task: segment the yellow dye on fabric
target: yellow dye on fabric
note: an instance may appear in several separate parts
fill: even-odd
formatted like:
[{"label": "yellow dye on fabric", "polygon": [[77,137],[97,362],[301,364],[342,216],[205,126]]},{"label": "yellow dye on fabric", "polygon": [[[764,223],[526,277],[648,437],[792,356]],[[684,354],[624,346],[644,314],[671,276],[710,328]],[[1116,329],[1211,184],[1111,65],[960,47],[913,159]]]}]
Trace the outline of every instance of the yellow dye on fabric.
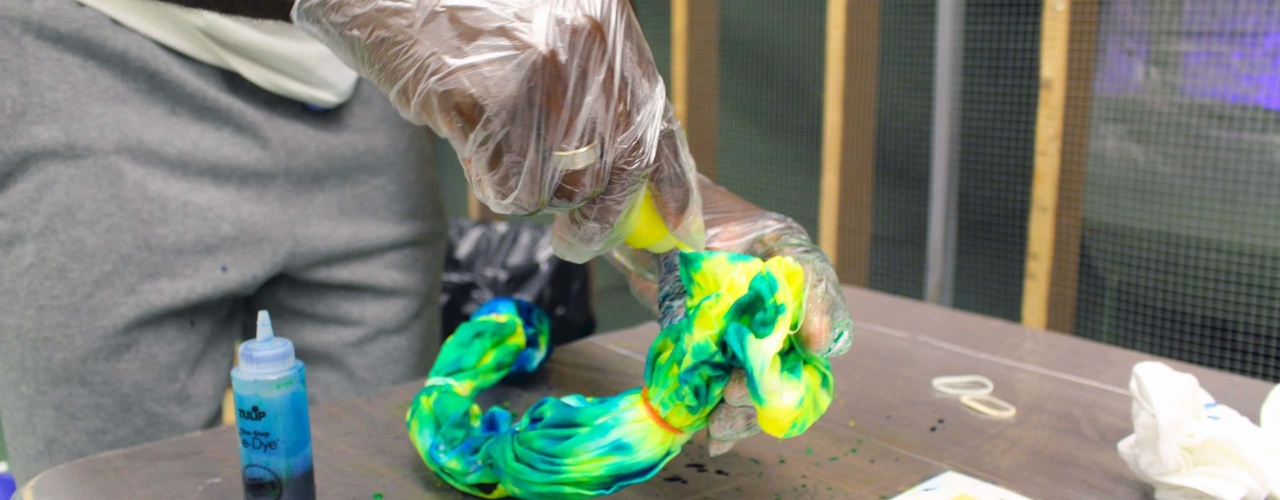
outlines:
[{"label": "yellow dye on fabric", "polygon": [[684,252],[679,255],[679,280],[686,290],[684,317],[662,329],[648,354],[643,385],[609,397],[568,396],[539,400],[519,420],[501,406],[483,410],[473,402],[476,394],[511,374],[532,371],[546,356],[547,321],[536,308],[506,299],[477,313],[446,341],[423,389],[419,392],[407,414],[409,435],[427,466],[456,489],[485,498],[585,498],[611,494],[654,477],[707,422],[735,368],[745,369],[750,396],[764,432],[782,439],[803,433],[826,411],[833,397],[832,377],[828,361],[801,348],[795,336],[801,320],[805,279],[800,265],[785,256],[766,260],[744,255],[718,252]]}]

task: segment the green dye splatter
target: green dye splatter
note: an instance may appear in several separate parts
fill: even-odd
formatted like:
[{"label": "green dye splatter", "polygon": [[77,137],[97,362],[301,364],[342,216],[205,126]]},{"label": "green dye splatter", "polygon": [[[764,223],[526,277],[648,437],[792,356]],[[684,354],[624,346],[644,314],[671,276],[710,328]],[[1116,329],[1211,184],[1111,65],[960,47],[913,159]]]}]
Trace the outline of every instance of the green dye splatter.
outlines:
[{"label": "green dye splatter", "polygon": [[825,488],[829,491],[833,491],[833,488],[830,486],[828,486]]},{"label": "green dye splatter", "polygon": [[812,454],[813,452],[812,448],[806,448],[806,454]]},{"label": "green dye splatter", "polygon": [[761,465],[762,464],[758,459],[754,458],[750,458],[750,461],[757,465]]},{"label": "green dye splatter", "polygon": [[829,458],[829,461],[836,461],[840,458],[834,456]]},{"label": "green dye splatter", "polygon": [[779,464],[784,464],[786,463],[785,459],[781,459],[780,457],[779,462]]},{"label": "green dye splatter", "polygon": [[372,496],[372,500],[382,500],[385,496],[381,493],[374,493]]},{"label": "green dye splatter", "polygon": [[851,448],[851,453],[855,454],[858,453],[858,449],[857,448],[853,448],[852,450]]}]

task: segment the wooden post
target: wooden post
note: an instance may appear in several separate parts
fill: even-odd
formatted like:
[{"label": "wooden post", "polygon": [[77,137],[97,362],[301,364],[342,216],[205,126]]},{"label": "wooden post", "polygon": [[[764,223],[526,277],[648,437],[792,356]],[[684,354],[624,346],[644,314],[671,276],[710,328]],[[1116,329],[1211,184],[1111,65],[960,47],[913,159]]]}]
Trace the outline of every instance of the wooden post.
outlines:
[{"label": "wooden post", "polygon": [[819,207],[819,243],[834,264],[843,282],[865,287],[869,280],[875,159],[876,115],[880,28],[880,0],[828,0],[827,13],[822,148],[822,177]]},{"label": "wooden post", "polygon": [[691,154],[695,160],[700,173],[714,180],[716,171],[716,155],[719,77],[719,0],[671,0],[672,55],[671,66],[671,93],[674,112],[686,129]]},{"label": "wooden post", "polygon": [[1071,7],[1069,38],[1068,71],[1057,213],[1055,227],[1054,254],[1049,295],[1047,329],[1069,333],[1073,331],[1076,311],[1085,185],[1087,173],[1088,149],[1100,0],[1076,0]]},{"label": "wooden post", "polygon": [[1058,205],[1061,173],[1064,111],[1067,89],[1067,66],[1071,0],[1046,0],[1043,7],[1040,58],[1039,99],[1037,113],[1034,163],[1022,308],[1022,322],[1026,327],[1043,329],[1047,327],[1054,256]]}]

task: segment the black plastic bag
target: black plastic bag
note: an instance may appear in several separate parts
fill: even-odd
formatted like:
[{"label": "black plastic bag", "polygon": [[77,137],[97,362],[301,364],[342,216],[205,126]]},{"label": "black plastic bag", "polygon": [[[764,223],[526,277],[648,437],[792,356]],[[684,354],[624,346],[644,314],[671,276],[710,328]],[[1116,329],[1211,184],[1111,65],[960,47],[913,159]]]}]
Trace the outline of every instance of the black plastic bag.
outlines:
[{"label": "black plastic bag", "polygon": [[522,299],[541,307],[551,319],[551,344],[556,347],[593,334],[596,327],[590,297],[590,275],[588,266],[564,261],[555,256],[551,247],[549,227],[537,223],[505,221],[481,222],[456,217],[450,221],[449,242],[442,288],[442,330],[446,337],[470,317],[481,305],[495,297],[509,297]]}]

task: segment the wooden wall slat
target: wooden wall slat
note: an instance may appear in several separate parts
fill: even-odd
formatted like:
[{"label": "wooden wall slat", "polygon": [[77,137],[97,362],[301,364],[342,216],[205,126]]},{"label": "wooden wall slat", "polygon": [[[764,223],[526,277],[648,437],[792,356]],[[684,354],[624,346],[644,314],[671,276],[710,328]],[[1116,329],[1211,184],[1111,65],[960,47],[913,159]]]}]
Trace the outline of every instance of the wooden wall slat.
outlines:
[{"label": "wooden wall slat", "polygon": [[690,151],[697,164],[698,171],[710,178],[715,179],[719,86],[719,0],[671,0],[672,40],[671,95],[676,116],[686,128]]},{"label": "wooden wall slat", "polygon": [[875,160],[876,112],[880,43],[880,0],[828,0],[822,150],[822,181],[819,216],[819,243],[832,260],[843,282],[866,287],[869,283]]},{"label": "wooden wall slat", "polygon": [[1023,292],[1022,323],[1029,328],[1046,328],[1054,258],[1058,202],[1060,189],[1064,111],[1067,89],[1067,66],[1071,4],[1069,0],[1047,0],[1044,4],[1042,17],[1040,65],[1040,87],[1037,111],[1034,167]]}]

